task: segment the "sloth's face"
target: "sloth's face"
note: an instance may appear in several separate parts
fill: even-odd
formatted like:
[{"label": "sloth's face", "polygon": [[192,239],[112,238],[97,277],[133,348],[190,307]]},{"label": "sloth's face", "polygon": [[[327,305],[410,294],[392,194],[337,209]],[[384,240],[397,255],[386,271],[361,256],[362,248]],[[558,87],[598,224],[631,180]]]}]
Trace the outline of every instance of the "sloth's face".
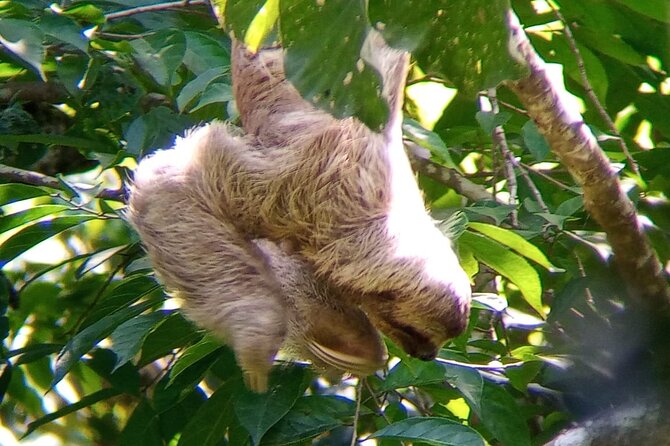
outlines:
[{"label": "sloth's face", "polygon": [[361,305],[375,326],[410,355],[419,359],[428,361],[435,358],[443,344],[463,332],[467,325],[469,309],[469,301],[451,297],[434,300],[422,295],[426,299],[418,299],[416,295],[410,298],[391,291],[385,291],[363,301]]}]

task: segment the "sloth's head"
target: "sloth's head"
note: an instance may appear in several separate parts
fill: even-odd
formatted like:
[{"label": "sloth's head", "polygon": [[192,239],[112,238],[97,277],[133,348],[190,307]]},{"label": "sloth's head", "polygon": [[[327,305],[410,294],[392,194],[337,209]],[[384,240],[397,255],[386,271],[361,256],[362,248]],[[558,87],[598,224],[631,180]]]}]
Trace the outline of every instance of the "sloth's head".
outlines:
[{"label": "sloth's head", "polygon": [[438,284],[426,285],[409,293],[403,290],[389,290],[377,293],[361,302],[361,306],[375,326],[410,355],[423,360],[433,360],[444,343],[462,333],[467,326],[470,306],[470,288],[468,282],[463,286],[454,290],[453,283],[446,285]]}]

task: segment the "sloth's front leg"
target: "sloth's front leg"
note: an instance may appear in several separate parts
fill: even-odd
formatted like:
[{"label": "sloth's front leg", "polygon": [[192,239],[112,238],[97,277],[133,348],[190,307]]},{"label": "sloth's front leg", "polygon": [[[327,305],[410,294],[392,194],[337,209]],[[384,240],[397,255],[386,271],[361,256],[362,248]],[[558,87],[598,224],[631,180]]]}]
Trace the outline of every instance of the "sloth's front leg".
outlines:
[{"label": "sloth's front leg", "polygon": [[234,350],[245,377],[248,387],[257,392],[264,392],[267,388],[267,378],[275,355],[284,341],[286,330],[286,312],[281,288],[256,246],[240,234],[230,222],[215,217],[200,195],[197,182],[183,166],[174,150],[158,153],[142,161],[137,169],[129,200],[127,216],[139,233],[158,275],[168,288],[183,298],[183,307],[188,317],[225,340]]}]

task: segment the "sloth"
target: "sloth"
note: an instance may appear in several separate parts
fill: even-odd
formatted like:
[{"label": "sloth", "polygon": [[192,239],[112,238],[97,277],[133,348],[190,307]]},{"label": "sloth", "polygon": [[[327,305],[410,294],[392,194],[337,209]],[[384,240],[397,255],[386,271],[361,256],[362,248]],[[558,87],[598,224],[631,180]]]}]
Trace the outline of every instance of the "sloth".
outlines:
[{"label": "sloth", "polygon": [[366,376],[383,367],[387,359],[386,348],[378,332],[359,307],[345,305],[350,299],[343,297],[341,291],[316,278],[312,269],[300,256],[269,240],[254,240],[244,249],[235,249],[225,223],[217,220],[198,203],[199,198],[170,150],[158,152],[141,163],[135,173],[127,216],[139,233],[160,279],[183,300],[183,309],[188,317],[229,343],[235,352],[242,369],[247,386],[257,392],[265,392],[272,360],[281,346],[290,357],[309,360],[330,375],[345,372]]},{"label": "sloth", "polygon": [[[313,333],[327,326],[334,333],[307,345],[302,334],[293,337],[302,353],[309,353],[327,364],[342,368],[362,364],[368,369],[384,355],[370,329],[369,322],[413,356],[426,360],[433,359],[444,342],[460,334],[467,325],[471,293],[469,279],[460,266],[449,239],[436,228],[425,207],[402,144],[402,98],[408,67],[408,54],[388,47],[378,32],[369,32],[361,55],[381,76],[380,96],[388,106],[389,118],[380,131],[373,131],[355,117],[337,118],[311,104],[285,79],[282,47],[251,53],[240,42],[233,42],[232,69],[233,87],[243,129],[216,122],[200,127],[177,141],[174,148],[144,159],[138,167],[130,195],[128,212],[165,284],[183,294],[188,315],[203,326],[217,332],[230,342],[252,388],[262,389],[273,357],[286,337],[287,317],[316,321],[324,308],[351,322],[341,327],[315,323]],[[289,306],[288,287],[282,287],[282,274],[263,251],[268,245],[258,243],[259,238],[282,244],[285,258],[294,259],[305,279],[325,290],[300,301],[317,313],[304,315]],[[352,347],[350,330],[366,338],[358,349]],[[362,352],[363,345],[376,353]]]}]

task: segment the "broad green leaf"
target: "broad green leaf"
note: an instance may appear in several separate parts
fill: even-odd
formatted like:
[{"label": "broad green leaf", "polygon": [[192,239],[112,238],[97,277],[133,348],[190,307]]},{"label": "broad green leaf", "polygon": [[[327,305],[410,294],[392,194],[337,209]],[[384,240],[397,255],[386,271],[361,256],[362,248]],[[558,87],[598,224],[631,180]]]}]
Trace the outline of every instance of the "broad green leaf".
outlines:
[{"label": "broad green leaf", "polygon": [[241,381],[237,380],[232,380],[227,382],[214,392],[211,396],[198,410],[184,429],[181,435],[177,446],[219,446],[224,438],[227,429],[234,418],[235,414],[233,406],[235,402],[235,397],[239,392],[242,385]]},{"label": "broad green leaf", "polygon": [[179,358],[174,364],[170,370],[170,384],[186,369],[193,364],[217,350],[221,348],[221,342],[208,335],[207,335],[197,343],[189,347],[181,354]]},{"label": "broad green leaf", "polygon": [[550,151],[549,145],[543,135],[541,135],[536,125],[532,120],[528,120],[522,128],[522,136],[525,144],[530,153],[532,154],[536,161],[540,162],[544,160]]},{"label": "broad green leaf", "polygon": [[227,70],[225,67],[216,67],[208,70],[201,74],[184,86],[177,98],[177,106],[180,112],[184,112],[188,106],[198,95],[202,94],[206,87],[213,81],[225,75]]},{"label": "broad green leaf", "polygon": [[0,221],[0,234],[28,223],[39,219],[48,215],[60,213],[70,208],[64,205],[39,205],[22,211],[11,214],[3,215]]},{"label": "broad green leaf", "polygon": [[571,216],[577,212],[583,209],[584,203],[583,198],[580,194],[579,196],[563,201],[556,209],[555,213],[562,216]]},{"label": "broad green leaf", "polygon": [[268,432],[263,438],[262,446],[284,446],[306,441],[320,434],[331,430],[343,424],[343,419],[353,417],[355,412],[355,402],[342,397],[326,395],[308,395],[300,398],[286,415],[274,426]]},{"label": "broad green leaf", "polygon": [[84,35],[81,28],[72,20],[64,16],[52,14],[47,15],[43,15],[40,20],[39,25],[43,32],[52,37],[58,40],[69,44],[83,52],[88,51],[88,41]]},{"label": "broad green leaf", "polygon": [[621,36],[612,34],[595,32],[593,29],[579,27],[574,29],[575,37],[595,50],[626,64],[637,66],[645,64],[645,58],[637,50],[622,39]]},{"label": "broad green leaf", "polygon": [[279,0],[267,0],[256,16],[255,16],[245,34],[244,39],[245,44],[254,51],[259,48],[259,47],[267,36],[271,33],[278,19],[279,13]]},{"label": "broad green leaf", "polygon": [[[232,32],[233,36],[239,40],[243,40],[252,22],[266,2],[266,0],[225,0],[225,14],[224,23],[227,30]],[[216,0],[217,5],[221,4],[221,0]]]},{"label": "broad green leaf", "polygon": [[483,223],[471,222],[468,227],[512,249],[521,255],[537,263],[550,271],[560,271],[560,269],[551,264],[545,255],[535,246],[517,234],[507,229]]},{"label": "broad green leaf", "polygon": [[188,321],[178,312],[170,316],[148,335],[142,347],[142,354],[138,365],[143,366],[151,362],[172,352],[174,349],[183,347],[203,336],[194,325]]},{"label": "broad green leaf", "polygon": [[230,64],[230,56],[229,49],[224,46],[225,42],[221,37],[209,33],[190,31],[185,31],[187,49],[184,58],[184,63],[188,69],[198,76],[211,69],[222,67],[228,67]]},{"label": "broad green leaf", "polygon": [[63,15],[87,22],[99,25],[104,23],[105,19],[103,11],[92,3],[79,3],[63,11]]},{"label": "broad green leaf", "polygon": [[512,252],[501,244],[482,236],[467,231],[460,236],[459,244],[467,244],[472,250],[477,259],[505,277],[517,286],[526,300],[540,315],[544,315],[544,311],[542,305],[542,288],[540,280],[536,270],[522,257]]},{"label": "broad green leaf", "polygon": [[437,133],[425,129],[421,124],[414,120],[406,117],[403,122],[403,135],[420,146],[430,151],[433,156],[437,157],[442,164],[451,168],[456,169],[458,168],[451,157],[451,155],[446,145]]},{"label": "broad green leaf", "polygon": [[140,314],[146,310],[154,306],[160,302],[161,298],[153,298],[153,299],[140,303],[130,307],[121,309],[99,320],[78,333],[71,338],[58,356],[54,369],[54,377],[52,382],[52,386],[56,385],[71,369],[83,355],[92,349],[99,342],[107,337],[122,323]]},{"label": "broad green leaf", "polygon": [[119,395],[122,391],[112,388],[105,388],[86,396],[75,403],[66,406],[56,411],[46,415],[30,423],[24,437],[31,433],[41,426],[69,414],[99,402],[110,398]]},{"label": "broad green leaf", "polygon": [[12,183],[8,184],[0,184],[0,206],[3,206],[7,204],[33,198],[50,195],[50,192],[38,187],[29,185],[16,183]]},{"label": "broad green leaf", "polygon": [[33,247],[39,243],[52,237],[70,228],[78,225],[84,222],[98,218],[90,214],[80,214],[82,215],[57,216],[50,220],[38,222],[32,225],[25,227],[5,241],[0,248],[0,268],[4,267],[4,265]]},{"label": "broad green leaf", "polygon": [[483,391],[484,382],[482,376],[476,369],[468,367],[452,364],[443,364],[445,369],[446,381],[460,392],[465,398],[470,406],[476,411],[481,407],[481,402]]},{"label": "broad green leaf", "polygon": [[285,61],[286,76],[302,95],[306,99],[337,117],[355,116],[373,130],[379,130],[388,118],[388,106],[380,96],[380,80],[376,70],[364,63],[361,57],[361,50],[368,25],[363,0],[330,0],[322,3],[311,0],[297,0],[280,3],[280,31],[282,44],[286,50]]},{"label": "broad green leaf", "polygon": [[282,369],[276,369],[271,373],[268,392],[264,394],[257,394],[247,391],[235,403],[235,412],[241,425],[245,427],[251,436],[254,445],[258,445],[263,435],[285,415],[293,406],[297,400],[304,392],[308,384],[306,371],[303,367],[293,366]]},{"label": "broad green leaf", "polygon": [[32,21],[6,18],[0,18],[0,43],[8,50],[36,71],[45,82],[47,80],[42,66],[46,54],[46,50],[42,43],[44,38],[43,32]]},{"label": "broad green leaf", "polygon": [[501,387],[485,381],[482,399],[481,410],[478,414],[481,421],[484,425],[501,444],[505,446],[531,446],[529,429],[523,416],[523,413],[513,397]]},{"label": "broad green leaf", "polygon": [[227,84],[217,82],[213,82],[208,85],[202,93],[201,97],[196,106],[190,112],[194,112],[210,104],[228,102],[233,100],[232,87]]},{"label": "broad green leaf", "polygon": [[177,72],[177,68],[181,65],[186,51],[186,39],[182,32],[175,30],[163,30],[151,36],[141,39],[136,39],[130,42],[133,47],[134,52],[134,56],[141,68],[147,72],[160,86],[167,88],[171,88]]},{"label": "broad green leaf", "polygon": [[639,13],[664,23],[670,24],[670,5],[667,0],[646,0],[642,1],[638,0],[614,0],[617,2]]},{"label": "broad green leaf", "polygon": [[386,378],[382,384],[382,389],[389,390],[413,386],[423,385],[446,382],[445,371],[443,365],[431,361],[427,362],[411,359],[404,360],[395,365],[389,372]]},{"label": "broad green leaf", "polygon": [[487,135],[491,135],[495,128],[505,125],[511,118],[513,116],[507,112],[503,112],[497,113],[480,111],[476,113],[476,119],[480,126],[484,131]]},{"label": "broad green leaf", "polygon": [[368,0],[368,12],[370,23],[381,32],[385,39],[391,46],[409,51],[413,50],[422,44],[424,38],[431,28],[431,20],[434,16],[434,10],[428,2],[411,4],[405,0]]},{"label": "broad green leaf", "polygon": [[113,372],[131,360],[140,351],[143,341],[154,326],[168,315],[164,310],[152,313],[140,315],[128,320],[120,325],[111,333],[110,337],[112,344],[111,350],[117,355],[116,364],[112,370]]},{"label": "broad green leaf", "polygon": [[521,78],[527,74],[527,69],[512,57],[509,44],[511,33],[508,21],[509,0],[443,0],[436,2],[405,2],[404,10],[397,10],[396,15],[403,16],[414,13],[408,10],[416,8],[428,8],[432,21],[425,39],[425,44],[416,51],[417,60],[424,71],[439,73],[451,81],[466,94],[473,95],[482,90],[494,87],[504,80]]},{"label": "broad green leaf", "polygon": [[164,444],[160,431],[159,420],[159,415],[151,406],[147,400],[142,400],[136,407],[129,419],[128,419],[120,437],[119,446],[163,446]]},{"label": "broad green leaf", "polygon": [[522,392],[526,392],[528,385],[538,374],[544,365],[543,361],[525,361],[524,363],[514,367],[507,367],[505,370],[505,375],[509,378],[510,382],[514,388]]},{"label": "broad green leaf", "polygon": [[484,440],[478,432],[471,428],[455,421],[444,418],[430,417],[416,417],[400,421],[387,426],[372,434],[369,438],[375,438],[394,439],[404,441],[419,441],[428,445],[441,446],[485,446]]}]

